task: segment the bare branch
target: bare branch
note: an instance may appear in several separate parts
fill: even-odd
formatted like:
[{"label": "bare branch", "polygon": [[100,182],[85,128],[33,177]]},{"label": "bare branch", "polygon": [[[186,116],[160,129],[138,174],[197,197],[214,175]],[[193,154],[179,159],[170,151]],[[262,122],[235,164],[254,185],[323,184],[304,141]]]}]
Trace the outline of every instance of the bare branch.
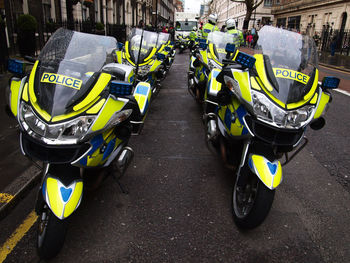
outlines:
[{"label": "bare branch", "polygon": [[253,6],[252,10],[254,10],[260,5],[261,5],[264,0],[262,0],[259,2],[254,6]]}]

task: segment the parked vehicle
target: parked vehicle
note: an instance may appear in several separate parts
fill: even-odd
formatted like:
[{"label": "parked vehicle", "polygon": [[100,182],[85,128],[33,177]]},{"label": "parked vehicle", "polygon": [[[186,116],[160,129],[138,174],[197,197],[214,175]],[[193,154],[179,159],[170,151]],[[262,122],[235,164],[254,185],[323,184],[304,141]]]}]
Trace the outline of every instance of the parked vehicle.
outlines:
[{"label": "parked vehicle", "polygon": [[[51,37],[40,53],[29,74],[25,72],[24,63],[16,60],[9,60],[9,70],[15,74],[10,80],[7,92],[9,108],[19,123],[20,129],[20,147],[23,154],[34,161],[42,163],[42,179],[36,203],[35,210],[39,216],[37,239],[38,252],[41,258],[51,258],[59,252],[64,242],[67,220],[79,206],[83,198],[84,187],[99,176],[112,175],[117,181],[124,174],[133,156],[133,151],[128,144],[131,133],[139,131],[146,115],[151,95],[151,88],[149,83],[141,81],[134,85],[134,69],[130,66],[114,63],[113,58],[117,50],[117,42],[114,38],[76,32],[60,28]],[[94,173],[89,175],[89,170],[93,169]]]},{"label": "parked vehicle", "polygon": [[192,94],[198,102],[203,102],[208,97],[207,89],[212,88],[219,90],[220,86],[216,84],[215,78],[221,70],[224,59],[233,60],[235,53],[227,53],[225,49],[227,44],[231,44],[231,49],[236,50],[239,48],[233,45],[237,36],[223,32],[215,31],[209,33],[207,40],[203,39],[198,39],[199,43],[198,48],[194,49],[190,60],[190,66],[188,76],[188,87],[190,94]]},{"label": "parked vehicle", "polygon": [[[275,190],[282,181],[282,166],[289,162],[304,148],[308,141],[304,134],[308,127],[317,130],[322,128],[325,123],[323,116],[331,100],[331,89],[337,88],[339,84],[339,79],[332,77],[327,77],[319,84],[317,53],[313,39],[307,36],[265,25],[259,32],[259,39],[256,46],[255,55],[251,56],[240,52],[234,52],[234,63],[229,59],[222,61],[224,65],[216,76],[211,72],[213,77],[208,88],[208,96],[205,103],[216,105],[216,109],[205,116],[207,136],[206,137],[209,148],[221,155],[225,165],[235,171],[236,177],[232,195],[232,211],[235,223],[238,227],[248,229],[254,228],[261,224],[268,214],[274,200]],[[218,91],[216,82],[221,84]],[[230,46],[225,51],[231,51]],[[284,163],[280,160],[285,157]]]},{"label": "parked vehicle", "polygon": [[128,38],[125,44],[124,50],[117,52],[117,61],[122,63],[133,67],[136,75],[136,82],[143,81],[150,83],[151,87],[153,93],[158,93],[160,86],[160,81],[164,78],[166,69],[163,63],[164,55],[157,53],[159,43],[158,42],[158,38],[159,34],[155,32],[148,31],[138,28],[134,28]]}]

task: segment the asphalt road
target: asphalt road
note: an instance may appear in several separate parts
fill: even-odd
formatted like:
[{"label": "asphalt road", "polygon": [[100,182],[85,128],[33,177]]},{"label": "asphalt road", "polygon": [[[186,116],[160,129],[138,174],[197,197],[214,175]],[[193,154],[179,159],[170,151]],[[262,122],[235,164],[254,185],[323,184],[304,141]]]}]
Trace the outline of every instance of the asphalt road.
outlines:
[{"label": "asphalt road", "polygon": [[[246,232],[239,231],[233,222],[231,214],[231,191],[234,178],[232,172],[224,168],[220,160],[209,152],[204,143],[204,130],[201,120],[201,109],[187,92],[187,77],[188,53],[177,56],[158,96],[152,104],[142,134],[131,139],[131,145],[135,151],[135,157],[123,181],[130,191],[128,195],[123,194],[110,177],[97,191],[87,192],[79,209],[69,220],[69,229],[62,252],[50,262],[252,262],[348,262],[350,255],[349,245],[350,241],[350,199],[348,183],[349,168],[349,97],[343,94],[334,93],[333,102],[328,112],[327,125],[322,131],[309,131],[310,143],[292,162],[283,168],[284,176],[283,183],[277,190],[274,203],[267,219],[259,228]],[[35,194],[34,189],[8,217],[0,222],[0,245],[5,242],[33,209]],[[4,262],[38,262],[35,249],[36,223],[25,233]]]}]

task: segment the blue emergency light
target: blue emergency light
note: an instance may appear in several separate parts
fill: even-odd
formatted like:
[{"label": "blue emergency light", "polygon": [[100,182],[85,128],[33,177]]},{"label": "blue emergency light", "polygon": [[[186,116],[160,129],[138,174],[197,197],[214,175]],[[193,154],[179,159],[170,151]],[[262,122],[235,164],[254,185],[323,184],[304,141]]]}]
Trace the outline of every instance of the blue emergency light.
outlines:
[{"label": "blue emergency light", "polygon": [[124,44],[120,42],[118,42],[118,46],[119,50],[122,50],[124,46]]},{"label": "blue emergency light", "polygon": [[157,56],[157,60],[164,60],[165,59],[165,55],[162,53],[157,53],[157,54],[156,58]]},{"label": "blue emergency light", "polygon": [[255,64],[256,58],[250,55],[243,52],[238,52],[238,53],[235,59],[236,62],[247,68],[253,68],[254,64]]},{"label": "blue emergency light", "polygon": [[225,49],[226,52],[229,53],[233,53],[235,50],[235,44],[231,43],[227,43]]},{"label": "blue emergency light", "polygon": [[23,75],[24,75],[25,71],[25,62],[19,60],[13,59],[8,59],[8,68],[7,66],[8,71],[14,74]]},{"label": "blue emergency light", "polygon": [[322,88],[329,89],[334,89],[338,88],[340,81],[340,79],[335,77],[327,76],[326,78],[325,76],[322,82]]},{"label": "blue emergency light", "polygon": [[113,81],[111,81],[110,84],[110,93],[116,96],[124,96],[131,95],[132,91],[132,84],[127,82]]}]

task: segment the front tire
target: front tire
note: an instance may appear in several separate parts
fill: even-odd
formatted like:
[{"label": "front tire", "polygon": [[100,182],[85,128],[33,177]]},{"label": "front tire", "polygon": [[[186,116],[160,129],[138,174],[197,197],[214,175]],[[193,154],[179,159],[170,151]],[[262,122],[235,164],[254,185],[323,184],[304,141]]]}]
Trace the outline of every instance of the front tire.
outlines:
[{"label": "front tire", "polygon": [[66,222],[57,218],[46,205],[45,205],[40,214],[39,219],[37,235],[37,248],[38,254],[41,259],[50,259],[56,256],[59,252],[63,246],[67,228],[66,227]]},{"label": "front tire", "polygon": [[274,198],[275,190],[271,190],[264,185],[257,176],[250,171],[248,167],[243,167],[241,171],[241,175],[237,177],[233,190],[232,199],[232,209],[234,221],[237,226],[242,229],[252,229],[260,225],[264,221],[268,214],[272,205]]}]

